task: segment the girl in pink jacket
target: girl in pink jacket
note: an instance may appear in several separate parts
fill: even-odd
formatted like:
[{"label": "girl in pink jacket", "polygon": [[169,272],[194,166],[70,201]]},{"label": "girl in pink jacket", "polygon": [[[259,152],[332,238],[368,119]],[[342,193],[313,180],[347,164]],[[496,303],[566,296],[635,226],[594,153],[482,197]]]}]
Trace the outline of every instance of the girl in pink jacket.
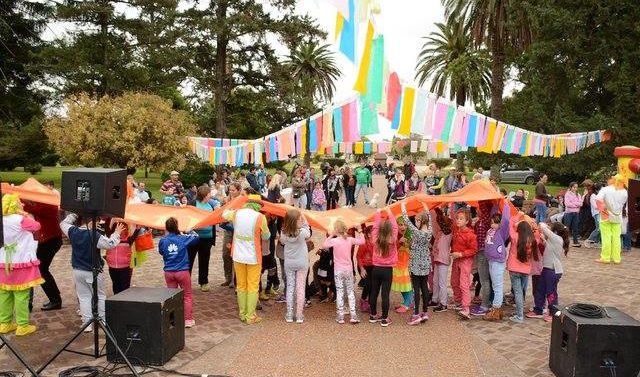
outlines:
[{"label": "girl in pink jacket", "polygon": [[433,312],[443,312],[447,310],[448,298],[447,284],[448,280],[449,266],[451,261],[450,252],[451,248],[452,228],[451,219],[445,215],[438,216],[436,211],[441,209],[431,210],[431,218],[437,220],[433,222],[433,228],[434,234],[432,251],[433,275],[433,282],[432,287],[433,293],[432,298],[432,302],[436,304]]},{"label": "girl in pink jacket", "polygon": [[580,247],[579,240],[579,213],[583,203],[583,197],[578,192],[578,186],[577,182],[571,182],[564,196],[564,203],[565,209],[563,217],[563,223],[570,230],[573,240],[573,247]]}]

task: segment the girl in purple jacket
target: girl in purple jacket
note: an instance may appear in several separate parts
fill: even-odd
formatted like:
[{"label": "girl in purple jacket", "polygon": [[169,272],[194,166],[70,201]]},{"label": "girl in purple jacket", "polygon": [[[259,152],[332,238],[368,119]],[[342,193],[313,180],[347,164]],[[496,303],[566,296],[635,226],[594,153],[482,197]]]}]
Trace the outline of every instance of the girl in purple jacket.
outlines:
[{"label": "girl in purple jacket", "polygon": [[506,263],[507,253],[506,243],[509,237],[510,209],[508,202],[506,200],[501,214],[499,213],[492,215],[490,228],[486,234],[484,252],[489,264],[489,270],[494,293],[492,307],[489,312],[485,314],[484,319],[490,321],[502,320],[503,316],[502,303],[503,305],[503,277]]}]

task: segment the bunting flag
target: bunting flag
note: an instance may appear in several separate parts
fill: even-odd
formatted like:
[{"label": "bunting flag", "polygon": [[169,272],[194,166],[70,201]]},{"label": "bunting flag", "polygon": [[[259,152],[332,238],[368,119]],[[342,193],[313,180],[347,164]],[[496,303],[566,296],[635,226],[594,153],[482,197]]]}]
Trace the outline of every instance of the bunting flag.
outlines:
[{"label": "bunting flag", "polygon": [[398,134],[404,136],[409,136],[411,132],[411,126],[413,111],[416,90],[410,87],[406,87],[403,94],[402,99],[402,109],[399,129],[398,130]]},{"label": "bunting flag", "polygon": [[418,90],[416,95],[414,108],[413,113],[413,117],[411,121],[411,133],[417,134],[424,135],[424,128],[425,117],[427,110],[427,100],[428,96],[427,92],[422,90]]},{"label": "bunting flag", "polygon": [[327,0],[330,4],[334,6],[339,13],[343,17],[346,19],[349,19],[350,15],[349,11],[349,7],[348,0]]},{"label": "bunting flag", "polygon": [[375,134],[379,133],[378,118],[377,106],[374,102],[367,97],[362,97],[360,101],[361,127],[361,133],[363,136]]},{"label": "bunting flag", "polygon": [[393,120],[396,114],[396,110],[399,108],[398,104],[400,100],[402,89],[397,73],[395,72],[391,74],[387,83],[387,87],[386,91],[387,95],[387,104],[385,117],[389,120]]},{"label": "bunting flag", "polygon": [[431,138],[433,135],[434,113],[435,111],[436,102],[435,97],[429,96],[427,100],[427,105],[426,116],[424,122],[424,131],[423,135],[427,138]]},{"label": "bunting flag", "polygon": [[374,29],[371,20],[368,23],[364,50],[360,64],[356,81],[354,86],[354,90],[355,90],[363,95],[367,93],[367,86],[372,56],[372,49]]},{"label": "bunting flag", "polygon": [[333,111],[330,110],[328,111],[325,110],[322,118],[323,120],[323,124],[322,143],[324,147],[332,147],[334,143],[333,128]]},{"label": "bunting flag", "polygon": [[440,140],[444,143],[448,143],[451,136],[451,132],[453,127],[454,119],[456,111],[455,107],[450,105],[447,105],[447,111],[445,123],[443,127],[442,136]]},{"label": "bunting flag", "polygon": [[358,28],[355,12],[355,0],[348,0],[348,7],[349,17],[337,16],[343,18],[340,33],[339,51],[343,53],[349,60],[355,63],[356,37],[357,26]]},{"label": "bunting flag", "polygon": [[374,104],[382,104],[384,71],[384,37],[380,35],[374,39],[371,54],[371,60],[367,85],[367,96]]},{"label": "bunting flag", "polygon": [[351,115],[351,105],[352,104],[348,103],[342,106],[342,135],[343,141],[352,141],[351,138],[351,133],[349,128],[352,120]]},{"label": "bunting flag", "polygon": [[312,153],[316,153],[318,150],[318,140],[319,142],[317,135],[317,120],[315,119],[311,119],[309,123],[308,133],[309,135],[309,151]]},{"label": "bunting flag", "polygon": [[414,140],[411,141],[410,149],[410,153],[416,153],[418,150],[418,141]]},{"label": "bunting flag", "polygon": [[354,100],[349,103],[348,109],[349,107],[349,129],[348,127],[349,135],[349,141],[354,142],[360,140],[361,137],[360,134],[358,118],[358,105],[356,100]]},{"label": "bunting flag", "polygon": [[393,112],[393,116],[391,124],[391,128],[395,130],[398,130],[400,122],[401,116],[401,107],[403,99],[402,97],[402,93],[401,93],[397,100],[396,107]]},{"label": "bunting flag", "polygon": [[356,142],[354,145],[354,154],[364,154],[364,143],[362,142]]},{"label": "bunting flag", "polygon": [[307,120],[303,120],[300,129],[301,151],[298,155],[303,156],[307,153],[307,135],[308,129],[307,124]]},{"label": "bunting flag", "polygon": [[370,142],[364,142],[364,154],[371,154],[373,152],[372,143]]},{"label": "bunting flag", "polygon": [[342,114],[342,107],[338,107],[333,110],[333,125],[335,136],[335,143],[340,143],[343,141],[343,137]]}]

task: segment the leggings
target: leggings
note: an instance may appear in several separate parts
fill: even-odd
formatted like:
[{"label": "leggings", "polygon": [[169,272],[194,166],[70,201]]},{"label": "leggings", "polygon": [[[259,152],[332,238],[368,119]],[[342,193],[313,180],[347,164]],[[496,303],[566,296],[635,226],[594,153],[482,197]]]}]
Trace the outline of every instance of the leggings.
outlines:
[{"label": "leggings", "polygon": [[382,318],[388,318],[389,306],[389,298],[392,279],[392,267],[374,266],[372,270],[372,286],[369,299],[370,305],[370,314],[375,317],[377,313],[377,304],[378,296],[381,290],[382,310]]},{"label": "leggings", "polygon": [[428,312],[429,297],[429,293],[427,287],[427,276],[420,276],[411,274],[411,280],[414,292],[414,314],[419,314],[420,297],[422,298],[423,312]]},{"label": "leggings", "polygon": [[372,283],[372,274],[373,266],[364,266],[365,272],[366,270],[367,275],[363,280],[364,285],[362,291],[361,299],[364,300],[368,300],[370,296],[371,289]]},{"label": "leggings", "polygon": [[188,248],[190,265],[189,272],[192,272],[196,256],[198,257],[198,284],[201,285],[208,284],[209,265],[211,250],[212,247],[215,243],[215,238],[200,238],[199,242],[195,245]]}]

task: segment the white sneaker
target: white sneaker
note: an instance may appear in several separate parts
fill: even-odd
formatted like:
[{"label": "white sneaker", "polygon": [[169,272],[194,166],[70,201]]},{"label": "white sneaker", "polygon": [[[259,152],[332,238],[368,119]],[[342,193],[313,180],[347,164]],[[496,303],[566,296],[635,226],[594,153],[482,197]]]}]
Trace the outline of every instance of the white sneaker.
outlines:
[{"label": "white sneaker", "polygon": [[185,320],[185,328],[191,328],[195,326],[195,320],[191,319],[193,320]]}]

